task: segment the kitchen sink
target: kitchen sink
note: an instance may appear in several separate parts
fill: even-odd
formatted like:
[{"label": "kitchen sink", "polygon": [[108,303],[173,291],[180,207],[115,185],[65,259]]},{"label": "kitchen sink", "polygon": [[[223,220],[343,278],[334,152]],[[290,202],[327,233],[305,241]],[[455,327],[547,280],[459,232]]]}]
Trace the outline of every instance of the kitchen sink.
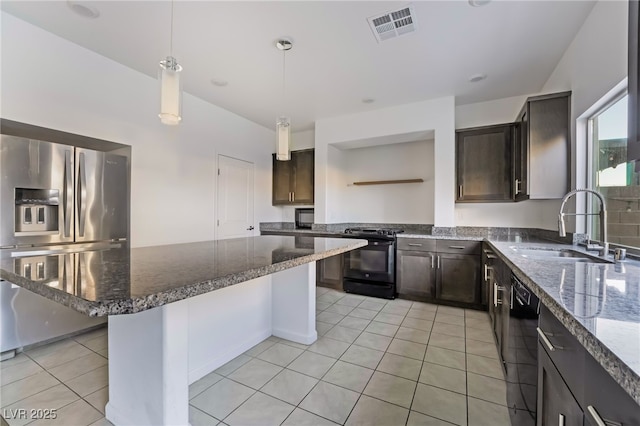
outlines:
[{"label": "kitchen sink", "polygon": [[554,260],[578,262],[601,263],[610,263],[609,261],[598,257],[589,255],[572,249],[560,249],[538,248],[526,248],[524,249],[512,247],[514,251],[523,257],[538,260]]}]

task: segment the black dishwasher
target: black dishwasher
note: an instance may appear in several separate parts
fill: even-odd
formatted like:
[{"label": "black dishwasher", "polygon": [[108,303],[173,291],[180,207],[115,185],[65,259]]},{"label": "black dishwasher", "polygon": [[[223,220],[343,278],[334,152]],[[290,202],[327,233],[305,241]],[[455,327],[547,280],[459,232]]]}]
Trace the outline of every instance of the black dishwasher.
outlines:
[{"label": "black dishwasher", "polygon": [[512,425],[536,425],[538,337],[536,332],[540,310],[540,302],[537,296],[516,277],[511,275],[511,306],[509,316],[508,344],[507,351],[503,354],[505,358],[507,377],[507,399]]}]

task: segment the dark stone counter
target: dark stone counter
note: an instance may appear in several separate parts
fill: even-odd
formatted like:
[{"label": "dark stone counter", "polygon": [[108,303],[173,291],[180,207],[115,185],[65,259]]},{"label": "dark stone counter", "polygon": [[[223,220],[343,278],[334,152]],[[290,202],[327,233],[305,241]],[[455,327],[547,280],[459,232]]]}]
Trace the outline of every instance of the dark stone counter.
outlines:
[{"label": "dark stone counter", "polygon": [[615,263],[597,263],[561,258],[541,258],[522,255],[522,249],[570,249],[587,253],[579,246],[548,243],[522,243],[489,241],[497,255],[506,262],[514,274],[538,296],[542,302],[578,340],[585,348],[638,404],[640,404],[640,262],[632,260]]},{"label": "dark stone counter", "polygon": [[[345,252],[365,245],[367,240],[280,236],[258,236],[254,237],[130,249],[126,247],[102,248],[71,253],[47,254],[39,256],[34,262],[43,264],[46,271],[45,278],[38,279],[34,266],[26,275],[24,265],[26,257],[17,257],[8,250],[0,251],[0,278],[15,284],[89,316],[102,316],[135,313],[226,287]],[[80,264],[80,272],[75,279],[71,265]]]}]

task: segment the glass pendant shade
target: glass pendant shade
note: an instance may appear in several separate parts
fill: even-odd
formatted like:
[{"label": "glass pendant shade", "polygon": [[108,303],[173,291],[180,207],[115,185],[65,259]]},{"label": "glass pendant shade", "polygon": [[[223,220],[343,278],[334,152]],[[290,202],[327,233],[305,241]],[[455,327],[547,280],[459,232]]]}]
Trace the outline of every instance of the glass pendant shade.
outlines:
[{"label": "glass pendant shade", "polygon": [[178,125],[182,119],[181,114],[182,95],[180,77],[180,73],[183,69],[172,56],[168,56],[166,60],[160,61],[159,78],[161,89],[161,94],[160,111],[159,116],[163,124],[170,125]]},{"label": "glass pendant shade", "polygon": [[291,159],[290,151],[291,131],[290,120],[286,117],[280,117],[277,122],[276,126],[277,148],[276,159],[280,161],[287,161]]}]

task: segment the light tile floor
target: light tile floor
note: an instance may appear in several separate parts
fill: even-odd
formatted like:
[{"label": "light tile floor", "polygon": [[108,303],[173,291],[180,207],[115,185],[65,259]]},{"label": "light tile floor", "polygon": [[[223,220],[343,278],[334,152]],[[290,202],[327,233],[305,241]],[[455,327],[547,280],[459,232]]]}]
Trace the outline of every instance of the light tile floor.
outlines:
[{"label": "light tile floor", "polygon": [[[510,426],[506,402],[506,388],[487,313],[476,311],[401,300],[392,301],[349,294],[317,287],[317,327],[319,338],[313,345],[307,346],[271,337],[190,386],[190,421],[192,425],[353,425],[382,426],[447,425]],[[104,406],[108,398],[107,349],[106,329],[102,329],[28,351],[1,363],[1,406],[5,417],[19,408],[56,408],[56,421],[33,421],[8,417],[8,424],[110,425],[104,418]]]}]

